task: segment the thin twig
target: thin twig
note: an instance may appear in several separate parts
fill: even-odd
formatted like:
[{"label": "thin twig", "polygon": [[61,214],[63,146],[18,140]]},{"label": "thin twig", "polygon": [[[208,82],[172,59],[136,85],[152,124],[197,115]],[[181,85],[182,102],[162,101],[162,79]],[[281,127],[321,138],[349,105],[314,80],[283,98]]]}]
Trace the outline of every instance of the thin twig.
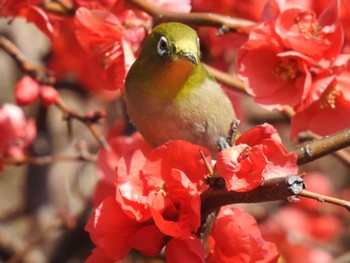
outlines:
[{"label": "thin twig", "polygon": [[254,25],[255,23],[251,21],[247,20],[230,17],[228,16],[211,13],[187,13],[169,12],[161,9],[143,0],[127,0],[128,3],[151,15],[159,22],[163,22],[176,21],[188,24],[202,26],[208,26],[217,27],[220,33],[225,33],[229,31],[236,31],[244,27]]},{"label": "thin twig", "polygon": [[211,176],[213,175],[213,170],[209,162],[206,158],[202,150],[202,149],[199,150],[202,160],[203,158],[203,160],[208,172],[208,175]]},{"label": "thin twig", "polygon": [[[33,65],[17,47],[10,41],[4,37],[0,35],[0,48],[3,48],[17,63],[22,70],[27,74],[36,79],[39,83],[53,86],[55,82],[55,79],[51,71],[44,67]],[[106,140],[99,130],[96,127],[95,123],[101,119],[105,115],[99,111],[95,111],[93,114],[85,115],[68,107],[60,97],[55,104],[63,113],[67,120],[69,130],[70,121],[71,117],[80,121],[86,125],[93,135],[106,150],[110,151],[111,149]]]},{"label": "thin twig", "polygon": [[92,162],[96,162],[97,158],[96,156],[92,155],[78,155],[76,156],[53,156],[33,157],[29,156],[17,157],[4,157],[0,158],[0,163],[4,165],[19,165],[30,164],[39,165],[50,164],[55,162],[64,161],[79,161]]},{"label": "thin twig", "polygon": [[38,244],[40,243],[47,238],[48,234],[52,232],[53,230],[57,230],[63,227],[64,225],[63,221],[58,219],[50,224],[50,225],[31,239],[25,247],[10,258],[6,263],[15,263],[20,262],[29,251]]},{"label": "thin twig", "polygon": [[340,199],[328,196],[313,192],[305,190],[302,191],[302,192],[297,195],[309,198],[314,199],[320,202],[325,202],[340,206],[346,208],[349,212],[350,210],[350,202],[345,200]]},{"label": "thin twig", "polygon": [[44,1],[41,3],[41,7],[45,9],[46,11],[61,15],[74,15],[75,11],[73,3],[71,1],[63,0],[56,0],[52,1]]},{"label": "thin twig", "polygon": [[69,212],[59,208],[56,212],[56,218],[48,226],[31,238],[25,246],[11,257],[6,263],[14,263],[21,262],[27,253],[28,253],[36,246],[45,240],[54,231],[61,230],[65,228],[72,229],[76,228],[76,224],[77,224],[75,216]]},{"label": "thin twig", "polygon": [[111,151],[111,148],[107,141],[100,131],[97,128],[95,123],[104,116],[104,113],[100,111],[95,111],[94,113],[87,115],[85,115],[80,112],[70,108],[69,106],[65,104],[63,100],[60,97],[55,104],[63,113],[64,114],[64,118],[68,121],[68,125],[70,125],[70,119],[73,118],[78,120],[85,124],[92,134],[107,151]]},{"label": "thin twig", "polygon": [[29,75],[40,83],[47,85],[51,85],[55,82],[55,78],[52,72],[45,68],[45,67],[34,65],[30,62],[22,52],[22,51],[17,48],[12,42],[3,36],[0,35],[0,48],[1,48],[9,55],[13,58],[22,71]]},{"label": "thin twig", "polygon": [[244,87],[243,83],[238,79],[234,77],[229,74],[219,70],[206,64],[205,65],[205,66],[210,74],[219,82],[225,85],[226,87],[231,88],[231,89],[242,93],[247,94]]}]

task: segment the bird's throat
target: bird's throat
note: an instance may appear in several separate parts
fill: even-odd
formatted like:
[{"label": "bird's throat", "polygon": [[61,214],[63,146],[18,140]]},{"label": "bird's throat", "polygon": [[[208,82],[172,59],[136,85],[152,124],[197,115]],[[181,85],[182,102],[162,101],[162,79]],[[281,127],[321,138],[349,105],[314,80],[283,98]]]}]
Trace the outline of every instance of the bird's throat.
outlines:
[{"label": "bird's throat", "polygon": [[181,58],[170,62],[162,67],[160,74],[157,74],[156,79],[154,82],[154,91],[163,99],[168,99],[172,100],[179,96],[184,95],[185,89],[187,87],[191,77],[192,77],[195,70],[197,66],[187,59]]}]

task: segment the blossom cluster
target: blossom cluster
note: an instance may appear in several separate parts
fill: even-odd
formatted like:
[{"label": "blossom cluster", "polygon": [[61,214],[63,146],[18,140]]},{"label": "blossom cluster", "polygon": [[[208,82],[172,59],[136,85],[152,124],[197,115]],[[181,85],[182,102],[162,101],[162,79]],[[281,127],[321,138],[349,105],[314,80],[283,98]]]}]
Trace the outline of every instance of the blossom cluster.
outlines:
[{"label": "blossom cluster", "polygon": [[256,102],[268,109],[282,110],[288,106],[293,108],[295,112],[291,122],[291,137],[293,138],[300,132],[309,129],[322,135],[328,134],[349,126],[350,121],[347,117],[350,111],[350,95],[348,86],[350,73],[348,63],[349,55],[342,53],[344,38],[341,16],[341,2],[337,0],[328,1],[326,8],[319,14],[312,10],[299,6],[292,5],[287,1],[269,1],[266,5],[262,16],[264,21],[257,24],[250,30],[248,39],[240,48],[237,60],[237,72],[239,77],[244,83],[247,92],[253,96]]},{"label": "blossom cluster", "polygon": [[[125,137],[114,137],[111,144],[114,150],[111,154],[102,149],[99,154],[100,180],[95,193],[95,210],[85,227],[96,247],[87,262],[97,262],[101,258],[107,258],[111,261],[124,258],[131,249],[136,249],[148,256],[158,255],[164,246],[168,262],[188,261],[193,262],[204,262],[207,254],[196,234],[201,224],[201,200],[200,195],[209,188],[205,181],[208,174],[206,163],[199,152],[204,154],[206,160],[210,163],[210,155],[207,149],[184,141],[171,141],[151,150],[137,132],[125,144]],[[235,146],[226,149],[219,154],[216,166],[226,182],[227,189],[241,192],[248,191],[258,187],[267,179],[297,173],[296,156],[288,153],[282,144],[276,130],[267,123],[256,127],[242,134]],[[276,262],[278,255],[275,246],[262,238],[256,222],[250,215],[239,209],[226,207],[221,210],[209,239],[209,249],[208,262]],[[117,163],[117,167],[112,170],[112,166]],[[143,242],[146,238],[150,242]]]},{"label": "blossom cluster", "polygon": [[[253,217],[239,208],[223,207],[218,215],[207,244],[203,245],[198,236],[203,219],[201,213],[203,206],[201,195],[209,188],[207,184],[208,170],[207,165],[200,152],[224,180],[227,191],[244,192],[252,191],[262,185],[265,180],[298,173],[296,156],[287,151],[276,131],[271,125],[263,124],[245,132],[236,140],[235,145],[220,152],[216,161],[212,161],[207,149],[184,141],[171,141],[155,149],[150,148],[138,132],[130,136],[112,136],[108,139],[113,151],[100,150],[97,163],[99,179],[93,198],[94,210],[85,227],[96,247],[86,262],[113,262],[124,258],[133,248],[148,256],[155,256],[164,251],[168,262],[277,262],[279,254],[276,247],[288,257],[288,237],[285,231],[295,226],[288,218],[293,218],[300,223],[299,228],[313,238],[320,236],[327,241],[339,233],[340,223],[332,217],[322,217],[301,213],[293,208],[283,209],[263,224],[263,233],[278,246],[264,239]],[[182,12],[197,11],[217,12],[252,20],[257,24],[218,38],[215,34],[217,29],[198,28],[202,43],[211,49],[207,52],[216,67],[227,70],[232,64],[232,58],[236,59],[236,73],[244,84],[247,92],[262,106],[270,110],[281,110],[292,107],[295,113],[291,121],[291,137],[295,137],[300,132],[308,129],[324,135],[350,125],[350,82],[349,49],[350,29],[349,0],[263,0],[259,1],[149,0],[152,5],[170,11]],[[47,36],[51,43],[50,55],[46,64],[58,79],[75,80],[84,88],[109,100],[113,99],[122,93],[126,74],[137,56],[143,41],[152,27],[153,18],[124,1],[68,0],[75,15],[70,14],[69,6],[60,10],[70,15],[61,15],[49,11],[45,5],[54,1],[30,0],[5,0],[0,3],[0,17],[21,17],[34,24]],[[36,134],[35,122],[31,119],[27,120],[19,107],[11,104],[3,104],[0,109],[0,157],[22,157],[34,139]],[[53,87],[40,84],[30,76],[25,76],[17,82],[15,89],[15,99],[18,105],[26,106],[39,100],[45,107],[58,101],[58,93]],[[333,227],[327,232],[322,232],[322,228],[315,224],[317,218],[320,224],[330,222]],[[309,256],[316,251],[297,246],[297,251],[307,251]],[[275,228],[275,221],[281,222],[279,227]],[[117,127],[119,134],[123,128]]]}]

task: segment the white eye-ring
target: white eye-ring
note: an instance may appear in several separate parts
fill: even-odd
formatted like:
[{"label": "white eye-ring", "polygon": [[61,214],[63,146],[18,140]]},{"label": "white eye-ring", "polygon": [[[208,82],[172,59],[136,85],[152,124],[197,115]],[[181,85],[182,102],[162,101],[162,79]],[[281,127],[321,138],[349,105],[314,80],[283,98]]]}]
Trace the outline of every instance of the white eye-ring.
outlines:
[{"label": "white eye-ring", "polygon": [[165,36],[161,36],[158,42],[157,47],[157,51],[160,56],[163,56],[166,52],[168,48],[168,41],[166,37]]}]

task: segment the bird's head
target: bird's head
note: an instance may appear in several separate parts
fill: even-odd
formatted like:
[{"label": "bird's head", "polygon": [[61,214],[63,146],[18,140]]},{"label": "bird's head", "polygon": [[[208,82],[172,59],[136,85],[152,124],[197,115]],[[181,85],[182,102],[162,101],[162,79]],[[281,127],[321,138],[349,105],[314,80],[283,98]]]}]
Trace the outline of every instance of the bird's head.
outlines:
[{"label": "bird's head", "polygon": [[198,65],[200,56],[199,39],[195,30],[183,24],[174,22],[162,24],[154,28],[154,29],[147,39],[140,55],[141,56],[145,57],[145,56],[155,62],[160,61],[161,63],[175,61],[184,59],[190,62],[194,65]]}]

